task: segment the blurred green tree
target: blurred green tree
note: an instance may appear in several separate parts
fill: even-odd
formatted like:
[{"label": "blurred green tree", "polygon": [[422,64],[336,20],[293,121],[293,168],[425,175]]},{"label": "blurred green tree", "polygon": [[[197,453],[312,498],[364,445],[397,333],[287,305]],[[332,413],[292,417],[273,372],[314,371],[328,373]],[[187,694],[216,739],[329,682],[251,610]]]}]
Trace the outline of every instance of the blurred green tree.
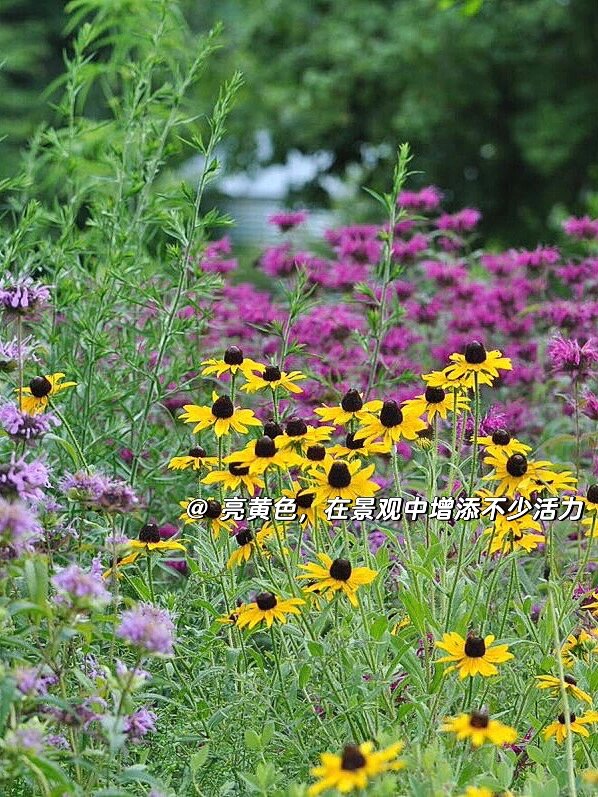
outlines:
[{"label": "blurred green tree", "polygon": [[[207,26],[214,16],[224,20],[228,45],[221,56],[221,72],[214,71],[214,82],[236,66],[246,74],[246,88],[235,114],[235,151],[238,164],[251,164],[256,154],[255,131],[266,128],[273,138],[273,159],[281,159],[290,147],[306,152],[329,148],[335,155],[330,171],[343,176],[349,166],[371,156],[372,147],[388,144],[389,157],[398,141],[409,141],[416,156],[415,166],[424,173],[421,180],[449,189],[457,204],[473,204],[483,209],[487,233],[519,243],[532,242],[545,231],[546,218],[558,202],[578,210],[598,167],[598,3],[594,0],[498,0],[465,4],[428,0],[223,0],[216,5],[198,4],[195,10],[196,25]],[[383,186],[389,161],[370,157],[368,185]]]},{"label": "blurred green tree", "polygon": [[55,0],[0,0],[0,133],[2,153],[0,160],[0,176],[14,172],[18,161],[17,154],[27,141],[36,127],[48,113],[48,102],[42,96],[44,88],[63,68],[62,52],[66,42],[62,33],[66,20],[63,1]]}]

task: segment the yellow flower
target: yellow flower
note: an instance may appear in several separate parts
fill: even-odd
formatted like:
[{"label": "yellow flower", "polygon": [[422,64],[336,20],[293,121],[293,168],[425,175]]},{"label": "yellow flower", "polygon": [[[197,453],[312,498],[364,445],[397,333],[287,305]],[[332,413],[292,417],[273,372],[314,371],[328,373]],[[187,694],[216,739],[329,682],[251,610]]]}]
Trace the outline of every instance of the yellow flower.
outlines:
[{"label": "yellow flower", "polygon": [[174,470],[183,470],[190,467],[196,471],[204,468],[209,469],[215,465],[218,461],[217,457],[208,457],[204,449],[198,445],[189,450],[188,455],[173,457],[168,464],[168,468]]},{"label": "yellow flower", "polygon": [[185,546],[180,542],[173,539],[168,539],[162,540],[160,534],[158,526],[154,522],[143,526],[140,530],[138,539],[128,541],[127,546],[135,551],[144,551],[148,552],[157,551],[168,551],[179,550],[186,551]]},{"label": "yellow flower", "polygon": [[230,556],[227,562],[227,568],[231,569],[247,562],[258,547],[263,553],[263,547],[267,538],[271,536],[273,532],[273,528],[265,523],[260,530],[254,535],[253,531],[249,528],[244,528],[235,535],[235,540],[238,547]]},{"label": "yellow flower", "polygon": [[470,739],[472,746],[477,749],[486,742],[499,746],[512,743],[517,739],[517,731],[513,728],[490,718],[486,712],[474,712],[470,714],[464,713],[456,717],[446,719],[442,727],[443,731],[454,733],[459,740]]},{"label": "yellow flower", "polygon": [[382,454],[387,453],[387,447],[384,443],[366,442],[363,436],[358,436],[363,433],[347,432],[344,444],[335,444],[328,449],[330,456],[348,459],[358,456],[366,458],[376,454]]},{"label": "yellow flower", "polygon": [[370,583],[377,577],[377,572],[367,567],[361,567],[353,568],[350,562],[346,559],[337,559],[333,560],[327,555],[322,553],[316,555],[325,567],[314,563],[299,566],[306,573],[298,575],[298,579],[307,579],[316,582],[305,588],[305,591],[323,594],[329,593],[330,598],[338,591],[343,591],[353,606],[358,607],[357,590],[362,586]]},{"label": "yellow flower", "polygon": [[483,638],[471,634],[465,639],[455,632],[443,634],[443,640],[435,643],[438,648],[446,651],[449,655],[439,659],[438,662],[455,662],[445,671],[448,672],[458,669],[461,679],[479,674],[487,678],[498,673],[497,665],[514,658],[508,650],[508,645],[501,645],[491,646],[495,639],[494,635],[489,635]]},{"label": "yellow flower", "polygon": [[211,407],[194,405],[184,405],[185,412],[179,417],[186,423],[195,423],[193,434],[213,426],[216,437],[230,434],[232,429],[241,434],[246,434],[249,426],[260,426],[261,422],[256,418],[251,410],[235,408],[229,396],[225,395],[218,397],[215,391],[212,396],[213,403]]},{"label": "yellow flower", "polygon": [[505,357],[497,350],[487,352],[484,346],[476,340],[466,345],[464,354],[454,353],[449,358],[453,364],[448,366],[445,370],[448,377],[453,380],[459,380],[464,386],[471,387],[471,379],[477,374],[478,384],[492,385],[494,379],[499,376],[499,370],[512,370],[511,359]]},{"label": "yellow flower", "polygon": [[321,422],[327,422],[332,423],[336,426],[345,425],[354,419],[363,420],[370,414],[379,412],[383,404],[381,400],[374,400],[364,403],[362,395],[356,389],[350,389],[343,397],[339,405],[334,407],[324,407],[315,409],[315,413],[321,418]]},{"label": "yellow flower", "polygon": [[237,462],[230,462],[227,470],[215,470],[202,479],[202,483],[209,484],[222,484],[224,489],[236,492],[243,483],[249,495],[253,496],[255,492],[256,488],[264,488],[265,484],[262,478],[258,475],[250,473],[249,465],[242,465]]},{"label": "yellow flower", "polygon": [[[441,387],[428,385],[424,393],[410,400],[403,402],[403,407],[409,410],[413,410],[414,414],[418,416],[426,415],[428,422],[431,422],[437,414],[442,419],[446,420],[448,411],[454,411],[455,401],[453,394]],[[457,413],[462,413],[469,408],[469,399],[465,396],[457,395]]]},{"label": "yellow flower", "polygon": [[529,514],[517,519],[508,520],[503,516],[497,515],[494,526],[485,529],[484,534],[491,536],[491,542],[488,553],[509,553],[515,550],[524,550],[529,553],[545,541],[545,536],[542,532],[541,524],[536,521]]},{"label": "yellow flower", "polygon": [[598,655],[598,629],[593,629],[589,632],[581,630],[578,635],[572,634],[567,637],[561,649],[561,658],[565,666],[569,667],[573,667],[577,659],[581,659],[587,663],[591,662],[592,657]]},{"label": "yellow flower", "polygon": [[[561,682],[559,678],[549,675],[540,675],[536,677],[537,682],[536,686],[540,689],[548,689],[553,697],[560,697],[561,693]],[[589,694],[582,690],[577,685],[577,681],[570,675],[564,675],[564,684],[565,690],[578,700],[591,704],[592,700]]]},{"label": "yellow flower", "polygon": [[300,614],[299,606],[305,603],[304,599],[296,598],[282,599],[269,592],[264,592],[257,595],[255,602],[243,605],[239,610],[239,615],[237,619],[237,624],[240,628],[246,626],[251,629],[260,623],[264,621],[268,628],[272,627],[274,620],[283,624],[287,622],[286,614]]},{"label": "yellow flower", "polygon": [[294,383],[307,378],[301,372],[297,371],[285,372],[280,370],[278,366],[272,365],[260,366],[258,371],[251,374],[247,379],[247,381],[240,389],[248,393],[253,393],[263,389],[270,388],[274,390],[280,387],[292,393],[300,393],[304,391]]},{"label": "yellow flower", "polygon": [[206,360],[201,363],[204,367],[202,371],[202,375],[210,375],[214,374],[219,378],[223,373],[228,372],[234,375],[239,371],[247,378],[251,376],[253,371],[258,370],[264,366],[251,359],[244,357],[243,352],[238,346],[231,346],[226,349],[222,361],[214,358]]},{"label": "yellow flower", "polygon": [[282,495],[295,501],[297,509],[297,516],[299,523],[312,526],[313,527],[317,518],[319,523],[330,524],[324,513],[324,507],[321,505],[314,504],[315,496],[315,492],[313,488],[307,487],[303,487],[295,481],[291,481],[291,489],[282,489]]},{"label": "yellow flower", "polygon": [[505,495],[513,498],[517,492],[528,499],[532,492],[538,489],[538,479],[549,472],[544,469],[550,467],[552,463],[545,461],[532,462],[525,455],[518,453],[508,456],[503,451],[493,456],[485,457],[484,462],[493,467],[493,472],[482,479],[499,482],[495,490],[497,496]]},{"label": "yellow flower", "polygon": [[474,380],[473,375],[468,379],[464,378],[458,379],[452,378],[446,373],[451,366],[439,371],[434,371],[427,374],[423,374],[422,378],[429,387],[440,387],[446,390],[459,391],[463,391],[474,386]]},{"label": "yellow flower", "polygon": [[224,463],[235,463],[243,467],[249,467],[249,474],[262,474],[269,466],[286,467],[301,465],[303,461],[301,457],[292,451],[281,448],[278,435],[274,440],[267,436],[263,436],[255,440],[251,441],[243,451],[234,452],[224,459]]},{"label": "yellow flower", "polygon": [[118,578],[121,578],[120,569],[134,563],[140,557],[140,552],[137,551],[126,556],[118,558],[114,566],[107,569],[103,574],[103,579],[108,579],[112,575],[113,571]]},{"label": "yellow flower", "polygon": [[583,772],[582,777],[583,780],[590,785],[598,785],[598,769],[588,769]]},{"label": "yellow flower", "polygon": [[416,439],[418,431],[425,429],[427,425],[418,415],[417,411],[408,408],[400,409],[396,401],[392,400],[386,400],[383,405],[378,416],[370,415],[363,419],[361,427],[358,433],[359,437],[363,437],[367,443],[380,439],[385,446],[387,452],[403,437],[410,440]]},{"label": "yellow flower", "polygon": [[582,604],[582,608],[590,611],[594,616],[598,616],[598,591],[594,591]]},{"label": "yellow flower", "polygon": [[381,488],[376,483],[370,480],[375,468],[373,464],[362,470],[358,460],[347,461],[339,460],[326,463],[324,470],[315,469],[311,472],[315,483],[316,504],[325,504],[329,499],[340,498],[353,500],[358,497],[371,497]]},{"label": "yellow flower", "polygon": [[487,787],[482,787],[468,786],[465,792],[459,797],[513,797],[512,792],[508,790],[506,791],[502,791],[498,794]]},{"label": "yellow flower", "polygon": [[306,424],[304,421],[298,418],[291,418],[285,425],[285,432],[276,437],[276,442],[279,448],[293,447],[302,452],[313,446],[329,441],[335,427],[330,426],[322,426],[317,428]]},{"label": "yellow flower", "polygon": [[[585,715],[577,716],[574,713],[570,713],[569,721],[571,733],[576,733],[586,738],[591,735],[585,725],[598,722],[598,711],[588,711]],[[543,733],[545,740],[554,736],[558,744],[562,744],[567,737],[568,733],[565,714],[561,713],[555,721],[546,727]]]},{"label": "yellow flower", "polygon": [[344,794],[357,789],[364,789],[372,778],[380,774],[402,770],[405,766],[405,762],[397,757],[403,749],[403,743],[399,742],[379,751],[374,751],[374,746],[372,742],[366,742],[359,745],[346,745],[341,755],[326,753],[320,754],[321,764],[312,769],[311,774],[319,781],[311,786],[308,791],[309,797],[313,797],[325,791],[334,789]]},{"label": "yellow flower", "polygon": [[492,456],[499,456],[503,454],[509,457],[515,454],[521,454],[526,455],[532,450],[530,446],[522,443],[510,435],[505,429],[498,429],[490,436],[478,437],[478,444],[485,447],[486,453]]},{"label": "yellow flower", "polygon": [[66,375],[63,373],[53,373],[55,374],[34,377],[29,383],[29,387],[23,387],[21,392],[17,387],[16,392],[20,394],[20,410],[30,415],[36,415],[42,413],[48,405],[49,398],[71,387],[76,386],[77,382],[61,382]]},{"label": "yellow flower", "polygon": [[192,517],[187,511],[188,506],[196,499],[188,498],[178,503],[185,511],[178,517],[186,524],[201,522],[205,521],[213,534],[217,538],[221,531],[225,531],[229,535],[235,524],[233,520],[221,520],[222,510],[222,506],[219,501],[212,499],[207,499],[207,508],[205,513],[201,518]]}]

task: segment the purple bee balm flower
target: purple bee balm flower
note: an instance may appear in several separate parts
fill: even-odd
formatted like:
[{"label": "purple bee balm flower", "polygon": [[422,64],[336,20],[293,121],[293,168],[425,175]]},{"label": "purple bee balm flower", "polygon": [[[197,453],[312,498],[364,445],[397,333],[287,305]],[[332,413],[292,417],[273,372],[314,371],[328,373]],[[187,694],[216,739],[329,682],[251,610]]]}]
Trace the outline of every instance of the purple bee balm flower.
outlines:
[{"label": "purple bee balm flower", "polygon": [[43,413],[33,416],[20,410],[16,404],[12,403],[8,403],[0,407],[0,425],[10,438],[16,441],[24,441],[29,442],[38,439],[51,430],[52,426],[56,427],[60,425],[60,420],[52,413]]},{"label": "purple bee balm flower", "polygon": [[48,286],[36,285],[32,278],[28,277],[17,281],[11,285],[0,286],[0,305],[6,314],[13,316],[19,316],[32,319],[49,303],[50,293]]},{"label": "purple bee balm flower", "polygon": [[47,694],[49,686],[55,685],[58,681],[57,677],[51,673],[42,674],[41,668],[29,667],[19,667],[13,671],[13,677],[16,683],[18,689],[24,696],[43,696]]},{"label": "purple bee balm flower", "polygon": [[29,337],[21,341],[20,348],[16,339],[8,342],[4,342],[0,341],[0,372],[9,373],[13,372],[18,368],[19,354],[22,361],[34,362],[38,362],[38,358],[33,353],[31,349],[31,338]]},{"label": "purple bee balm flower", "polygon": [[401,191],[398,197],[398,205],[406,209],[429,212],[438,208],[442,199],[442,194],[437,187],[431,185],[423,188],[419,191]]},{"label": "purple bee balm flower", "polygon": [[547,351],[555,372],[567,373],[577,378],[586,378],[594,371],[598,362],[598,351],[595,347],[592,339],[587,340],[581,347],[577,339],[566,339],[561,336],[557,336],[549,342]]},{"label": "purple bee balm flower", "polygon": [[0,496],[4,496],[10,499],[19,498],[23,500],[40,501],[43,497],[42,487],[46,489],[49,485],[47,468],[41,461],[35,460],[29,463],[23,458],[17,459],[13,453],[8,464],[0,465]]},{"label": "purple bee balm flower", "polygon": [[563,228],[566,234],[571,237],[582,240],[590,240],[598,238],[598,219],[590,219],[588,215],[581,217],[571,217],[563,223]]},{"label": "purple bee balm flower", "polygon": [[18,501],[9,502],[0,497],[0,559],[12,559],[33,551],[35,543],[42,538],[42,529],[36,517],[26,505]]},{"label": "purple bee balm flower", "polygon": [[127,483],[98,473],[89,473],[80,471],[74,474],[67,474],[61,481],[58,487],[72,500],[78,500],[90,508],[98,511],[113,512],[130,512],[140,503],[134,491]]},{"label": "purple bee balm flower", "polygon": [[91,571],[87,572],[75,564],[69,565],[52,577],[51,582],[57,593],[54,598],[55,604],[70,609],[82,609],[99,608],[109,602],[110,594],[107,590],[103,581],[100,567],[98,567],[99,560],[95,560]]},{"label": "purple bee balm flower", "polygon": [[584,415],[594,421],[598,421],[598,396],[589,390],[588,390],[583,393],[581,410]]},{"label": "purple bee balm flower", "polygon": [[31,724],[20,727],[13,731],[8,732],[5,739],[5,746],[16,751],[39,756],[43,751],[45,741],[43,732],[40,726]]},{"label": "purple bee balm flower", "polygon": [[461,233],[470,231],[477,225],[481,218],[481,214],[479,210],[471,208],[465,208],[454,214],[443,214],[437,219],[436,224],[437,228],[441,230],[448,230]]},{"label": "purple bee balm flower", "polygon": [[156,713],[143,707],[128,716],[124,717],[123,730],[131,741],[136,742],[149,733],[156,731],[156,721],[157,717]]},{"label": "purple bee balm flower", "polygon": [[123,612],[120,625],[117,630],[117,635],[147,654],[170,655],[173,651],[173,643],[174,625],[168,611],[146,604],[140,604],[136,608]]},{"label": "purple bee balm flower", "polygon": [[46,739],[47,744],[57,749],[62,750],[70,750],[70,744],[64,736],[59,734],[51,734]]},{"label": "purple bee balm flower", "polygon": [[278,227],[283,232],[288,231],[300,225],[306,221],[308,217],[307,211],[290,211],[271,214],[268,218],[268,222]]}]

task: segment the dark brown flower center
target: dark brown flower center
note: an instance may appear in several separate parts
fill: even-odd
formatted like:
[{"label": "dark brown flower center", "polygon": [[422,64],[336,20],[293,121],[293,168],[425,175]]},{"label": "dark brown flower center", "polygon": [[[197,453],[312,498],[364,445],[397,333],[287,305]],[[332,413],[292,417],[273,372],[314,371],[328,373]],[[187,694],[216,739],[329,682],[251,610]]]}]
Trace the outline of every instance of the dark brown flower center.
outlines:
[{"label": "dark brown flower center", "polygon": [[273,382],[281,379],[281,372],[278,366],[271,365],[265,367],[262,377],[265,381]]},{"label": "dark brown flower center", "polygon": [[244,466],[240,463],[236,462],[231,462],[229,465],[229,471],[232,475],[237,476],[244,476],[248,475],[249,471],[249,466]]},{"label": "dark brown flower center", "polygon": [[326,451],[323,445],[319,445],[308,446],[306,453],[306,457],[309,461],[316,462],[323,461],[326,455]]},{"label": "dark brown flower center", "polygon": [[241,365],[244,359],[243,352],[239,347],[235,346],[231,346],[226,349],[224,356],[224,362],[229,365]]},{"label": "dark brown flower center", "polygon": [[364,756],[356,745],[346,745],[344,748],[341,761],[341,769],[348,771],[355,771],[364,767],[366,763],[366,760]]},{"label": "dark brown flower center", "polygon": [[480,658],[484,656],[486,652],[486,646],[483,638],[472,635],[467,637],[465,644],[464,651],[467,657],[472,658]]},{"label": "dark brown flower center", "polygon": [[206,456],[206,452],[205,451],[202,447],[194,447],[189,450],[189,456],[194,458],[198,458],[200,459]]},{"label": "dark brown flower center", "polygon": [[250,529],[243,529],[234,536],[238,545],[241,546],[248,544],[254,539],[254,535]]},{"label": "dark brown flower center", "polygon": [[364,447],[365,440],[362,438],[356,438],[355,433],[350,431],[346,436],[345,443],[346,448],[353,450],[358,450]]},{"label": "dark brown flower center", "polygon": [[267,611],[275,608],[277,604],[277,598],[273,593],[265,592],[258,594],[256,599],[256,603],[259,609],[263,611]]},{"label": "dark brown flower center", "polygon": [[466,362],[470,364],[481,364],[485,362],[487,355],[484,347],[479,341],[474,341],[466,345],[464,355]]},{"label": "dark brown flower center", "polygon": [[363,406],[363,401],[358,391],[354,389],[350,389],[343,397],[341,401],[341,408],[346,412],[357,412],[361,410]]},{"label": "dark brown flower center", "polygon": [[140,530],[139,533],[139,541],[146,543],[155,543],[160,542],[160,534],[158,526],[155,524],[152,523],[144,525]]},{"label": "dark brown flower center", "polygon": [[487,713],[480,711],[481,712],[473,711],[470,716],[470,726],[474,728],[487,728],[489,723],[489,717]]},{"label": "dark brown flower center", "polygon": [[434,404],[444,401],[446,394],[443,388],[437,387],[427,387],[425,391],[425,398],[426,402]]},{"label": "dark brown flower center", "polygon": [[338,489],[347,488],[351,483],[351,474],[347,465],[341,462],[338,462],[331,465],[328,475],[328,484],[333,487]]},{"label": "dark brown flower center", "polygon": [[275,438],[283,433],[282,427],[275,421],[271,420],[264,424],[264,435],[274,440]]},{"label": "dark brown flower center", "polygon": [[329,571],[331,577],[337,580],[344,581],[348,581],[352,573],[352,567],[349,561],[346,559],[339,558],[334,560],[331,565]]},{"label": "dark brown flower center", "polygon": [[275,456],[277,452],[276,446],[273,440],[269,437],[264,435],[257,440],[255,444],[255,456],[262,458],[271,458]]},{"label": "dark brown flower center", "polygon": [[402,423],[403,419],[403,415],[396,401],[392,400],[384,402],[383,406],[380,412],[380,421],[382,425],[388,428],[395,427]]},{"label": "dark brown flower center", "polygon": [[528,467],[527,458],[521,454],[514,454],[507,460],[506,469],[509,474],[514,477],[523,477],[527,471]]},{"label": "dark brown flower center", "polygon": [[577,683],[576,679],[572,676],[568,674],[564,676],[564,682],[568,684],[576,687]]},{"label": "dark brown flower center", "polygon": [[511,439],[510,435],[505,429],[500,429],[495,431],[492,435],[492,443],[496,445],[504,446],[508,445]]},{"label": "dark brown flower center", "polygon": [[234,408],[231,400],[229,396],[221,396],[212,404],[212,412],[213,416],[219,419],[227,419],[233,416],[234,412]]},{"label": "dark brown flower center", "polygon": [[215,519],[219,518],[222,512],[222,506],[220,502],[216,500],[211,499],[207,501],[207,509],[205,515],[206,518],[211,519]]},{"label": "dark brown flower center", "polygon": [[286,433],[289,437],[299,437],[306,434],[308,430],[306,423],[302,420],[297,418],[293,418],[287,422],[285,429]]},{"label": "dark brown flower center", "polygon": [[[566,723],[565,713],[560,713],[558,717],[558,722],[563,725],[567,724]],[[576,716],[574,713],[570,713],[569,719],[570,723],[574,723],[576,720]]]},{"label": "dark brown flower center", "polygon": [[592,503],[598,503],[598,484],[594,484],[589,487],[587,493],[587,499]]},{"label": "dark brown flower center", "polygon": [[297,507],[304,509],[308,509],[312,506],[315,495],[313,492],[300,492],[296,495],[295,499]]},{"label": "dark brown flower center", "polygon": [[52,384],[45,376],[39,376],[32,379],[29,383],[29,387],[33,396],[36,398],[41,398],[49,395],[52,389]]}]

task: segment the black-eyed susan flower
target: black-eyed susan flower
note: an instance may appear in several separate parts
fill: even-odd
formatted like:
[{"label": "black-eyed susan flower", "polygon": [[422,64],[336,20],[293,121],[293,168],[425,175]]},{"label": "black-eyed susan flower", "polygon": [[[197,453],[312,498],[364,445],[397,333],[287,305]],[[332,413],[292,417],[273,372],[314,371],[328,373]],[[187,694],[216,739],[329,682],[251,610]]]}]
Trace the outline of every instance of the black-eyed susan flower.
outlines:
[{"label": "black-eyed susan flower", "polygon": [[323,506],[314,504],[315,496],[315,490],[309,487],[304,487],[292,480],[290,489],[282,489],[282,495],[293,500],[294,500],[297,510],[297,517],[300,523],[314,527],[317,518],[319,523],[328,524],[329,522],[325,515]]},{"label": "black-eyed susan flower", "polygon": [[562,645],[561,652],[561,658],[564,666],[571,668],[575,665],[576,660],[581,660],[589,664],[598,654],[598,629],[592,629],[589,631],[582,629],[576,634],[570,634]]},{"label": "black-eyed susan flower", "polygon": [[313,427],[300,418],[291,418],[286,422],[284,433],[277,438],[277,444],[282,448],[291,446],[296,450],[303,452],[311,446],[328,442],[335,428],[331,426],[327,426]]},{"label": "black-eyed susan flower", "polygon": [[510,520],[498,514],[494,525],[484,531],[484,535],[490,535],[491,539],[488,552],[492,554],[499,552],[509,553],[516,550],[523,550],[529,553],[545,542],[545,538],[541,524],[528,514],[520,518]]},{"label": "black-eyed susan flower", "polygon": [[464,792],[458,797],[513,797],[513,793],[509,790],[505,790],[498,793],[487,787],[468,786]]},{"label": "black-eyed susan flower", "polygon": [[384,749],[375,752],[373,742],[366,742],[359,745],[352,744],[346,745],[340,755],[324,753],[320,756],[321,761],[320,765],[313,768],[310,773],[319,780],[309,788],[308,795],[312,797],[328,790],[336,790],[344,794],[359,789],[364,789],[372,778],[384,773],[400,771],[406,766],[405,762],[398,758],[403,748],[403,743],[398,742]]},{"label": "black-eyed susan flower", "polygon": [[212,427],[217,437],[230,434],[232,429],[241,434],[246,434],[249,426],[260,426],[261,422],[255,417],[253,411],[246,409],[235,408],[229,395],[219,396],[214,392],[212,396],[213,403],[211,407],[194,405],[183,405],[184,413],[179,417],[186,423],[195,423],[193,434]]},{"label": "black-eyed susan flower", "polygon": [[503,451],[492,456],[484,457],[484,462],[493,468],[493,472],[482,479],[486,480],[498,481],[495,491],[497,496],[505,495],[513,498],[517,492],[524,497],[529,498],[532,492],[537,489],[537,481],[544,469],[551,466],[551,462],[545,461],[532,462],[524,454],[518,453],[508,456]]},{"label": "black-eyed susan flower", "polygon": [[320,465],[330,456],[326,448],[320,444],[316,444],[308,447],[304,452],[304,457],[306,461],[310,466],[320,464]]},{"label": "black-eyed susan flower", "polygon": [[538,470],[535,480],[536,489],[546,489],[551,495],[557,495],[561,492],[575,489],[578,481],[571,471],[566,471],[556,472],[545,468]]},{"label": "black-eyed susan flower", "polygon": [[370,415],[362,420],[358,435],[368,442],[379,441],[385,445],[386,451],[390,451],[395,443],[404,438],[411,440],[415,439],[418,431],[425,429],[427,425],[418,415],[417,411],[407,408],[401,409],[395,400],[386,400],[383,404],[378,416]]},{"label": "black-eyed susan flower", "polygon": [[242,484],[250,496],[254,496],[256,489],[264,488],[265,484],[262,478],[257,474],[251,474],[250,469],[248,465],[243,465],[238,462],[229,462],[227,470],[214,470],[202,479],[202,483],[209,484],[221,484],[225,490],[234,491],[238,490]]},{"label": "black-eyed susan flower", "polygon": [[299,598],[293,598],[283,599],[270,592],[263,592],[258,594],[255,601],[240,607],[236,625],[242,628],[247,626],[250,630],[263,621],[269,629],[275,621],[283,624],[287,622],[287,614],[300,614],[299,606],[303,605],[305,601]]},{"label": "black-eyed susan flower", "polygon": [[582,608],[591,612],[594,616],[598,616],[598,591],[594,591],[588,596],[586,598],[582,604]]},{"label": "black-eyed susan flower", "polygon": [[351,459],[356,456],[366,458],[378,454],[387,453],[387,448],[384,443],[366,442],[363,436],[359,436],[363,433],[348,432],[345,437],[344,443],[335,444],[328,449],[329,454],[333,457],[338,458]]},{"label": "black-eyed susan flower", "polygon": [[586,495],[583,499],[585,506],[584,510],[585,516],[581,523],[588,528],[586,536],[598,537],[598,484],[589,485]]},{"label": "black-eyed susan flower", "polygon": [[592,700],[589,694],[584,691],[577,686],[577,681],[573,676],[566,674],[563,682],[557,677],[550,675],[542,675],[536,676],[536,686],[540,689],[548,689],[553,697],[560,697],[561,693],[561,685],[563,685],[566,691],[578,700],[591,704]]},{"label": "black-eyed susan flower", "polygon": [[512,437],[505,429],[498,429],[490,436],[482,436],[477,439],[478,444],[484,447],[487,454],[494,456],[503,454],[509,457],[515,454],[521,454],[526,455],[531,451],[531,447],[522,443],[516,438]]},{"label": "black-eyed susan flower", "polygon": [[320,408],[315,409],[315,413],[321,418],[321,422],[334,424],[336,426],[346,425],[353,420],[362,420],[370,414],[379,412],[382,407],[382,401],[378,400],[363,402],[362,394],[354,389],[347,391],[341,400],[340,405],[332,407],[325,406]]},{"label": "black-eyed susan flower", "polygon": [[338,591],[342,591],[347,597],[353,606],[358,607],[357,590],[362,586],[369,584],[376,578],[378,572],[366,567],[360,567],[354,568],[348,560],[343,558],[332,559],[327,554],[322,553],[316,554],[322,565],[310,563],[299,567],[306,572],[297,578],[310,580],[311,584],[305,587],[305,591],[326,594],[331,597]]},{"label": "black-eyed susan flower", "polygon": [[451,378],[447,373],[447,368],[440,371],[434,371],[427,374],[423,374],[422,378],[429,387],[439,387],[445,390],[454,391],[461,393],[468,388],[473,387],[474,383],[473,376],[468,380],[462,378],[460,379]]},{"label": "black-eyed susan flower", "polygon": [[227,562],[228,569],[247,563],[258,548],[264,553],[264,543],[273,533],[273,529],[269,524],[264,524],[260,530],[254,533],[250,528],[242,528],[234,537],[238,547],[231,554]]},{"label": "black-eyed susan flower", "polygon": [[362,469],[359,460],[346,461],[340,460],[327,462],[323,469],[314,468],[311,472],[314,482],[317,504],[326,504],[330,499],[341,498],[353,501],[358,497],[371,497],[380,489],[379,485],[370,480],[375,468],[373,464]]},{"label": "black-eyed susan flower", "polygon": [[218,501],[214,499],[208,499],[205,514],[200,518],[193,517],[187,510],[189,506],[195,500],[191,497],[179,502],[179,504],[184,511],[178,518],[186,524],[201,522],[206,524],[216,539],[222,531],[229,535],[235,524],[233,520],[222,520],[221,517],[223,510],[222,504]]},{"label": "black-eyed susan flower", "polygon": [[179,550],[185,551],[186,549],[182,543],[173,539],[162,539],[157,524],[150,523],[143,526],[139,532],[138,539],[129,541],[128,546],[135,551],[142,551],[151,552],[156,551],[161,552]]},{"label": "black-eyed susan flower", "polygon": [[[455,408],[455,398],[452,392],[441,387],[436,387],[428,385],[423,394],[417,396],[413,399],[403,402],[403,408],[413,411],[416,416],[426,416],[428,422],[432,422],[436,416],[446,420],[448,411],[453,412]],[[456,407],[457,413],[462,413],[469,408],[469,400],[465,395],[457,394],[456,399]]]},{"label": "black-eyed susan flower", "polygon": [[[578,716],[571,712],[569,718],[569,725],[571,733],[577,734],[586,738],[590,736],[590,731],[584,726],[598,722],[598,712],[591,710],[582,715]],[[556,720],[546,727],[543,733],[545,740],[554,736],[558,744],[562,744],[565,740],[568,734],[565,713],[560,713]]]},{"label": "black-eyed susan flower", "polygon": [[488,742],[497,746],[513,743],[517,738],[517,731],[513,728],[490,718],[486,711],[475,711],[471,713],[464,713],[452,718],[446,718],[442,726],[442,731],[454,733],[458,740],[469,739],[473,747],[477,748]]},{"label": "black-eyed susan flower", "polygon": [[269,466],[288,467],[301,464],[302,460],[300,456],[291,450],[279,447],[279,436],[274,440],[265,435],[250,442],[246,448],[240,451],[231,453],[223,462],[228,463],[237,463],[243,467],[249,467],[249,475],[262,474]]},{"label": "black-eyed susan flower", "polygon": [[139,550],[124,556],[117,558],[115,563],[102,574],[103,579],[107,579],[111,577],[113,572],[117,578],[122,578],[121,569],[129,565],[134,564],[141,554]]},{"label": "black-eyed susan flower", "polygon": [[247,381],[240,389],[246,392],[252,393],[269,388],[273,390],[280,388],[293,393],[301,393],[303,389],[294,383],[300,381],[306,378],[300,371],[293,371],[289,372],[281,371],[279,367],[275,365],[262,366],[247,377]]},{"label": "black-eyed susan flower", "polygon": [[223,359],[219,360],[214,358],[206,360],[201,363],[204,367],[202,371],[202,375],[215,375],[219,378],[224,373],[230,373],[234,375],[240,371],[247,379],[251,376],[253,371],[258,370],[264,366],[249,358],[244,357],[243,351],[237,346],[229,346],[224,353]]},{"label": "black-eyed susan flower", "polygon": [[65,375],[64,373],[53,373],[55,374],[34,377],[29,383],[28,387],[18,388],[15,390],[19,394],[21,411],[31,415],[36,415],[42,413],[46,408],[50,398],[71,387],[77,386],[75,381],[63,382]]},{"label": "black-eyed susan flower", "polygon": [[217,457],[209,457],[201,446],[194,446],[189,450],[188,454],[174,457],[169,461],[168,468],[174,470],[183,470],[191,468],[196,471],[203,469],[209,469],[216,465],[218,461]]},{"label": "black-eyed susan flower", "polygon": [[492,634],[482,638],[470,633],[466,640],[456,632],[450,632],[443,635],[443,640],[435,642],[435,646],[445,651],[450,655],[438,659],[439,662],[451,662],[452,664],[446,671],[458,670],[461,679],[479,674],[485,677],[489,677],[498,673],[497,666],[515,657],[508,650],[508,645],[493,645],[495,638]]},{"label": "black-eyed susan flower", "polygon": [[448,377],[465,383],[467,387],[471,386],[471,379],[477,377],[479,384],[492,385],[494,379],[498,377],[500,370],[512,370],[512,364],[510,359],[503,356],[501,352],[497,350],[487,352],[484,346],[478,341],[473,341],[466,346],[463,354],[455,353],[449,357],[453,364],[448,366],[445,370]]}]

